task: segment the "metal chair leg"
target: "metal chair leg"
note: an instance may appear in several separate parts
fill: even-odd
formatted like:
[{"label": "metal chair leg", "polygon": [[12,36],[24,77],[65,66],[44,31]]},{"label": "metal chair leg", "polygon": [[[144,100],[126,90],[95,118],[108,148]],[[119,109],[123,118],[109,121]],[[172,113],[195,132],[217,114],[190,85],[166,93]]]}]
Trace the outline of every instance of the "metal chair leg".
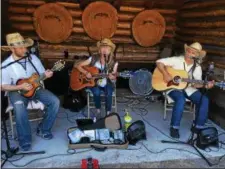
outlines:
[{"label": "metal chair leg", "polygon": [[90,97],[88,92],[87,95],[87,102],[88,114],[88,118],[90,118]]},{"label": "metal chair leg", "polygon": [[164,115],[163,119],[166,120],[167,112],[167,102],[165,97],[164,104]]},{"label": "metal chair leg", "polygon": [[12,134],[12,139],[15,139],[14,131],[13,120],[12,115],[12,111],[9,111],[9,115],[10,123]]},{"label": "metal chair leg", "polygon": [[115,104],[115,111],[117,114],[117,102],[116,95],[114,96]]}]

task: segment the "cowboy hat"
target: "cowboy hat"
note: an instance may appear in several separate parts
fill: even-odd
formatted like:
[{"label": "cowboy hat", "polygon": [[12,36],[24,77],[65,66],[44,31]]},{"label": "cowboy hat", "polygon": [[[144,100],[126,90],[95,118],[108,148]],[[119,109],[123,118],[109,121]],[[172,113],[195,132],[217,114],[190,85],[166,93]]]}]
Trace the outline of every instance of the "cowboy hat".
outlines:
[{"label": "cowboy hat", "polygon": [[16,48],[17,47],[28,47],[33,45],[34,43],[34,41],[33,40],[29,38],[25,39],[24,38],[21,34],[16,32],[17,33],[11,33],[6,35],[6,38],[7,46],[1,46],[1,49],[5,51],[10,51],[10,47]]},{"label": "cowboy hat", "polygon": [[200,43],[196,42],[192,43],[189,47],[186,43],[184,46],[185,50],[185,53],[188,48],[189,48],[198,52],[199,53],[198,57],[203,58],[206,56],[206,51],[204,50],[202,50],[202,45]]},{"label": "cowboy hat", "polygon": [[97,42],[97,47],[100,48],[102,46],[110,46],[112,49],[112,53],[113,53],[116,47],[115,44],[109,39],[106,38],[102,39],[103,40]]}]

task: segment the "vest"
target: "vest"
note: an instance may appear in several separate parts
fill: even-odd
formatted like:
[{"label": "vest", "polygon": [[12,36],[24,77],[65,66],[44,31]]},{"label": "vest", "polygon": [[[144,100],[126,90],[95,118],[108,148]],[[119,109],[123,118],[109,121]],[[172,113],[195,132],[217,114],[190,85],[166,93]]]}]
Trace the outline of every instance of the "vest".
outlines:
[{"label": "vest", "polygon": [[[94,66],[96,62],[100,60],[100,56],[98,53],[97,55],[93,55],[92,58],[90,65],[93,66]],[[114,60],[112,60],[111,63],[110,63],[107,65],[109,73],[110,72],[112,72],[115,64]]]}]

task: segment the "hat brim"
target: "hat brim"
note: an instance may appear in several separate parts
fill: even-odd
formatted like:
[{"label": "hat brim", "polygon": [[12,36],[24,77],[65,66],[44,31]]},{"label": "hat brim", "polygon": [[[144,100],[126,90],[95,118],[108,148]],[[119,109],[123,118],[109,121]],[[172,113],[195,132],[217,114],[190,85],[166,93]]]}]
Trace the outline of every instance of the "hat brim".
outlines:
[{"label": "hat brim", "polygon": [[114,53],[116,47],[115,44],[111,43],[112,44],[101,44],[101,42],[99,40],[97,43],[97,47],[100,48],[102,46],[108,46],[112,48],[112,53]]},{"label": "hat brim", "polygon": [[[206,51],[205,50],[201,50],[200,52],[199,50],[199,56],[197,57],[204,58],[206,55]],[[184,44],[185,51],[185,53],[188,48],[196,50],[196,49],[191,47],[186,44]]]},{"label": "hat brim", "polygon": [[28,38],[23,41],[25,41],[23,45],[9,46],[1,46],[1,50],[6,51],[10,51],[10,48],[14,48],[25,47],[29,47],[33,45],[34,43],[34,41],[30,38]]}]

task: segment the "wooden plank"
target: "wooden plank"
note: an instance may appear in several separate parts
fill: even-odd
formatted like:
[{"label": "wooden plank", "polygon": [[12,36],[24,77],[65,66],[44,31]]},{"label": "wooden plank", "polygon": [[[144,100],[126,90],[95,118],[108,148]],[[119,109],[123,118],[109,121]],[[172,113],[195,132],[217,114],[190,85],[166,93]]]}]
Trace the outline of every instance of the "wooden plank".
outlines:
[{"label": "wooden plank", "polygon": [[186,27],[195,28],[218,28],[225,27],[225,21],[217,21],[213,22],[189,22],[191,23],[185,22],[181,22],[177,25],[180,27],[184,27],[188,28]]},{"label": "wooden plank", "polygon": [[198,36],[210,36],[215,37],[213,36],[221,37],[225,37],[225,29],[224,31],[220,30],[216,30],[212,29],[214,30],[208,29],[201,29],[195,30],[197,29],[191,30],[193,29],[180,28],[182,29],[178,29],[176,32],[177,34],[182,35],[189,35],[193,36],[191,35]]},{"label": "wooden plank", "polygon": [[209,8],[215,6],[223,6],[225,5],[225,1],[223,0],[212,0],[214,1],[209,1],[203,2],[205,1],[195,2],[190,2],[183,5],[182,9],[186,9],[190,10],[188,9],[199,8],[197,9],[202,8],[206,8],[204,9]]},{"label": "wooden plank", "polygon": [[9,6],[9,12],[23,14],[33,14],[36,9],[37,8],[29,7],[30,8],[23,7],[19,7]]},{"label": "wooden plank", "polygon": [[31,0],[33,1],[29,0],[9,0],[9,3],[12,4],[27,5],[31,5],[38,6],[42,5],[46,3],[45,1],[37,0]]},{"label": "wooden plank", "polygon": [[214,45],[221,46],[223,46],[224,48],[225,44],[225,39],[219,38],[207,38],[199,36],[192,36],[194,37],[188,36],[184,36],[176,35],[175,38],[182,41],[187,42],[194,42],[194,41],[204,44]]},{"label": "wooden plank", "polygon": [[205,11],[195,12],[194,11],[182,12],[179,13],[179,16],[183,18],[192,18],[201,17],[218,16],[225,16],[225,9],[223,6],[223,9],[218,9],[212,10],[206,9]]},{"label": "wooden plank", "polygon": [[9,15],[9,20],[13,21],[22,22],[33,22],[33,18],[31,16],[23,15],[11,15],[10,17]]},{"label": "wooden plank", "polygon": [[56,3],[61,5],[67,8],[71,8],[80,9],[80,4],[79,3],[75,3],[63,2],[56,2]]}]

